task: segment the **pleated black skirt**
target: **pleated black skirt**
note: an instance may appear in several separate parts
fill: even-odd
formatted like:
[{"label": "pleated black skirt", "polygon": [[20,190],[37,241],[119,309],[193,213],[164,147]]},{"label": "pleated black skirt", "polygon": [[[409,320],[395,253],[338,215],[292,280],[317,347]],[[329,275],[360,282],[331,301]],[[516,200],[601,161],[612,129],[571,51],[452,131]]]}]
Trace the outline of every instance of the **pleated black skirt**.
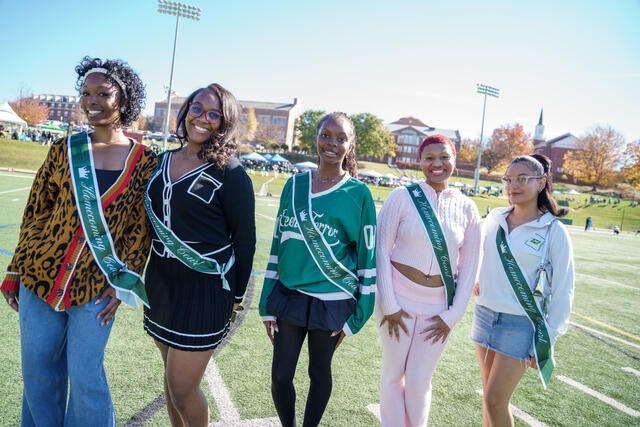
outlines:
[{"label": "pleated black skirt", "polygon": [[279,280],[268,297],[266,309],[268,313],[274,315],[277,319],[311,330],[324,330],[337,331],[342,330],[346,321],[355,311],[356,301],[352,298],[340,300],[325,301],[297,291],[286,288]]},{"label": "pleated black skirt", "polygon": [[233,266],[226,276],[232,291],[227,291],[222,288],[221,276],[201,273],[187,267],[175,258],[160,257],[152,250],[145,278],[146,290],[150,307],[144,309],[144,328],[151,337],[171,347],[186,351],[202,351],[214,349],[228,333],[233,306],[233,292],[235,281]]}]

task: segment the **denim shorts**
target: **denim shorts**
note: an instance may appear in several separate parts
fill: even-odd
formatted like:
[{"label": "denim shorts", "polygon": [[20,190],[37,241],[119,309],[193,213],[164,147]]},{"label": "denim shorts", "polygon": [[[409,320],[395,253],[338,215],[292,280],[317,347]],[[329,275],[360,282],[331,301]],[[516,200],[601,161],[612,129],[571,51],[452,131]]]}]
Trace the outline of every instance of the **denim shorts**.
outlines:
[{"label": "denim shorts", "polygon": [[520,360],[526,360],[531,355],[533,355],[533,346],[534,328],[527,316],[523,316],[496,312],[482,305],[476,304],[473,319],[471,333],[471,339],[474,343],[512,358]]}]

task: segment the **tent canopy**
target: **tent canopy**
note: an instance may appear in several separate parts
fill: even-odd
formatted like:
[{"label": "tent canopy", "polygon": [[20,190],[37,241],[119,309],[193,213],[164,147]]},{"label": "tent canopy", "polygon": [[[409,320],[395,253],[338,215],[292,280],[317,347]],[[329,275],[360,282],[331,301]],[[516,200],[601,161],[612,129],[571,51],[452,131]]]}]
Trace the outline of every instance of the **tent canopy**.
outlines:
[{"label": "tent canopy", "polygon": [[272,157],[272,155],[268,153],[263,153],[265,154],[261,154],[262,157],[268,161],[271,161]]},{"label": "tent canopy", "polygon": [[370,170],[357,174],[361,176],[378,178],[384,176],[378,172],[374,170]]},{"label": "tent canopy", "polygon": [[307,170],[311,169],[314,170],[318,168],[318,167],[315,163],[308,161],[307,162],[303,162],[294,164],[294,167],[301,171],[303,170]]},{"label": "tent canopy", "polygon": [[9,102],[5,102],[0,105],[0,123],[7,123],[16,124],[22,126],[27,126],[27,122],[20,118],[14,111],[8,103]]},{"label": "tent canopy", "polygon": [[270,162],[281,163],[289,163],[289,161],[285,158],[279,155],[280,154],[276,154],[272,156],[271,156],[269,160]]},{"label": "tent canopy", "polygon": [[249,160],[261,162],[267,162],[267,160],[261,155],[257,153],[254,152],[252,153],[241,156],[241,159],[244,160]]},{"label": "tent canopy", "polygon": [[579,192],[573,189],[572,189],[565,191],[564,194],[572,195],[576,195],[580,194]]}]

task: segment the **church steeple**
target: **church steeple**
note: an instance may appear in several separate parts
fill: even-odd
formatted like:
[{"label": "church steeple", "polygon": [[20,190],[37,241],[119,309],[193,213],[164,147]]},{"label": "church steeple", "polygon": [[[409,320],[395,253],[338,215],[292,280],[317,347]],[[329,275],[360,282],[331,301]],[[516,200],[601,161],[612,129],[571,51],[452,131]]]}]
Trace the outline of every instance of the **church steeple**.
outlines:
[{"label": "church steeple", "polygon": [[543,110],[541,107],[540,118],[539,116],[539,121],[535,128],[534,139],[533,137],[534,146],[545,141],[544,133],[543,116]]}]

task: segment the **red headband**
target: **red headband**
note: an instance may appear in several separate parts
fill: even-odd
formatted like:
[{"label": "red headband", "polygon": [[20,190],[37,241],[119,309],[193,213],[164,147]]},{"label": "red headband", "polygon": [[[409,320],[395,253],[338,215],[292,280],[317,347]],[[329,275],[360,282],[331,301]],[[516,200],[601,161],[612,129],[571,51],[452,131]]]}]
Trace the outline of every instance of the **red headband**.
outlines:
[{"label": "red headband", "polygon": [[443,135],[439,134],[435,134],[425,138],[420,146],[419,151],[419,160],[421,160],[423,151],[426,146],[433,144],[440,144],[449,145],[452,151],[454,159],[456,156],[456,151],[455,146],[450,139]]}]

